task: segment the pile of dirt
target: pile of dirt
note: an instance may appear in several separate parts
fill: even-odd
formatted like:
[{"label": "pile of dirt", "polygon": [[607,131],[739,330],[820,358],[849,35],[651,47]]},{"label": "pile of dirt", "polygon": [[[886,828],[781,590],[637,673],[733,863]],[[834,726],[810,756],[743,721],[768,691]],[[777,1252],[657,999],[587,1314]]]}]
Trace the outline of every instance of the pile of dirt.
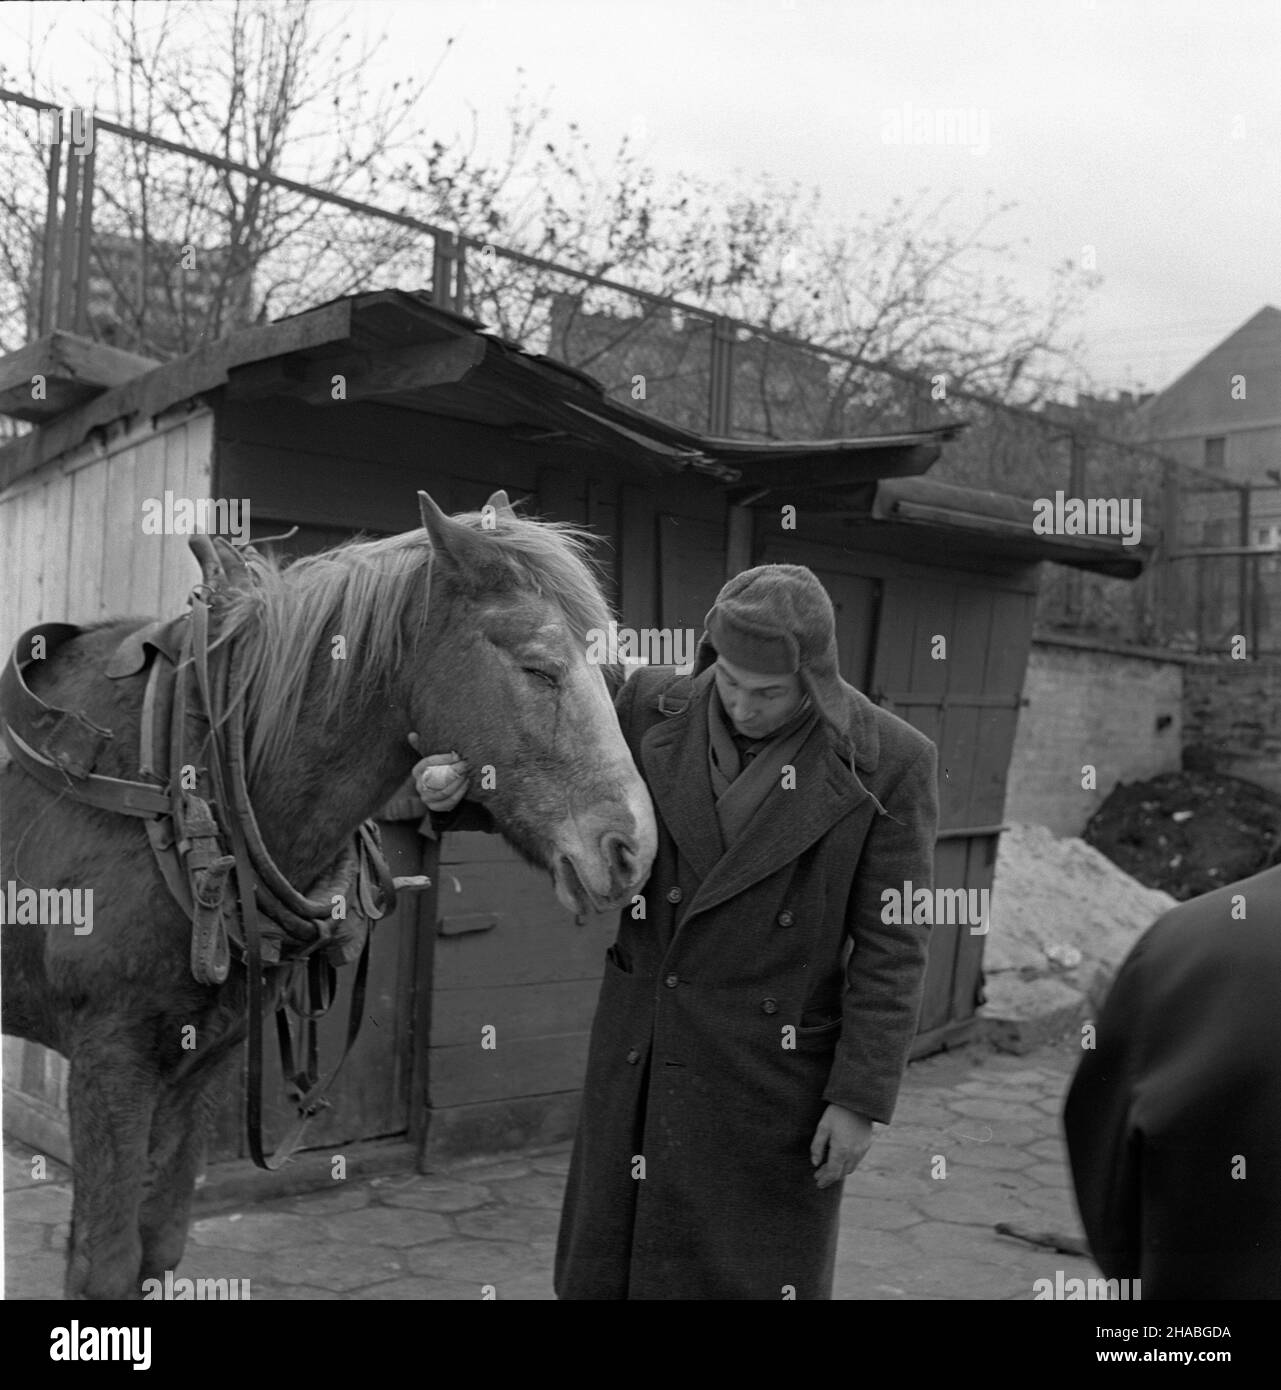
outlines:
[{"label": "pile of dirt", "polygon": [[1058,839],[1044,826],[1015,824],[1003,833],[999,845],[992,891],[990,926],[983,957],[985,1003],[981,1012],[988,1036],[1000,1046],[1021,1052],[1097,1010],[1118,967],[1138,937],[1176,903],[1170,895],[1143,886],[1079,838]]},{"label": "pile of dirt", "polygon": [[1082,837],[1139,882],[1185,901],[1281,862],[1281,798],[1268,790],[1236,778],[1211,773],[1183,771],[1117,787],[1087,824]]}]

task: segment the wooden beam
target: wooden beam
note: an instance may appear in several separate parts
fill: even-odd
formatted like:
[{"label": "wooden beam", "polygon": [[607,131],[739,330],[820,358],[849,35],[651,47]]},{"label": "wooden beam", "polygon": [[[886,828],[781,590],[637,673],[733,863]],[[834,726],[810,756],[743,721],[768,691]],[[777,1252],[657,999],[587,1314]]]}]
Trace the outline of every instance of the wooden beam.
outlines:
[{"label": "wooden beam", "polygon": [[726,566],[725,576],[727,580],[752,566],[752,549],[754,534],[754,514],[748,506],[731,505],[728,510],[727,527]]},{"label": "wooden beam", "polygon": [[312,405],[333,404],[343,401],[368,400],[423,390],[460,381],[485,359],[486,345],[484,338],[470,333],[450,341],[416,345],[376,352],[357,352],[303,361],[275,359],[244,368],[230,375],[227,391],[230,399],[251,399],[266,396],[288,396]]},{"label": "wooden beam", "polygon": [[[47,421],[69,409],[149,371],[159,365],[157,361],[62,331],[51,332],[0,359],[0,413],[35,424]],[[42,400],[33,396],[37,377],[41,382]]]},{"label": "wooden beam", "polygon": [[938,445],[893,446],[858,449],[833,448],[832,452],[814,453],[799,452],[792,456],[747,458],[728,453],[724,457],[741,474],[740,495],[748,496],[763,489],[782,490],[793,494],[810,493],[823,488],[853,486],[862,482],[919,476],[928,470],[942,452]]}]

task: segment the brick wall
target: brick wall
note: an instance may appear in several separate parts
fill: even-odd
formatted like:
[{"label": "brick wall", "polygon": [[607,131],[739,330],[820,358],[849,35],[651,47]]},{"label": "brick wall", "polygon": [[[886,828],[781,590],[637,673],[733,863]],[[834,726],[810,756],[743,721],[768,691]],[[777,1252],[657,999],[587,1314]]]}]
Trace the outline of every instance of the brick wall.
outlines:
[{"label": "brick wall", "polygon": [[[1179,663],[1099,649],[1086,649],[1047,640],[1033,642],[1024,687],[1026,706],[1022,707],[1008,779],[1005,820],[1043,824],[1060,836],[1079,835],[1088,820],[1118,782],[1140,780],[1180,768],[1183,737],[1183,666]],[[1096,790],[1082,789],[1082,767],[1089,762],[1097,768]]]},{"label": "brick wall", "polygon": [[1254,662],[1224,659],[1191,663],[1185,668],[1184,737],[1188,766],[1240,777],[1281,793],[1281,659],[1269,658]]}]

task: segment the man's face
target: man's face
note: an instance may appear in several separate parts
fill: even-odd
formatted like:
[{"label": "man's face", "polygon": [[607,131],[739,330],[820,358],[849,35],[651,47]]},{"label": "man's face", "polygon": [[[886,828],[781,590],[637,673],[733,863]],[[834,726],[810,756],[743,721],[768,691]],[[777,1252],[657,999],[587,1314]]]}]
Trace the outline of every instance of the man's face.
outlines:
[{"label": "man's face", "polygon": [[787,722],[797,710],[804,696],[804,691],[798,676],[794,674],[774,675],[755,673],[732,664],[719,655],[714,668],[717,689],[723,706],[738,734],[754,739],[764,738]]}]

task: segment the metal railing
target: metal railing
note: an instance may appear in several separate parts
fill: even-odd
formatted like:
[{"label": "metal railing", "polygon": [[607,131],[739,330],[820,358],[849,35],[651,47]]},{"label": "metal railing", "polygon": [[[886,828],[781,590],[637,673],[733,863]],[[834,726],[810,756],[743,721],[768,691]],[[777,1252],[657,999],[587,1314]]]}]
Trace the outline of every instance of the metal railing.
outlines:
[{"label": "metal railing", "polygon": [[[1146,533],[1161,537],[1156,563],[1135,584],[1047,565],[1038,608],[1038,623],[1134,643],[1215,651],[1235,632],[1248,633],[1251,653],[1281,649],[1281,577],[1269,552],[1196,553],[1250,543],[1250,492],[1109,431],[1080,411],[1028,409],[948,386],[947,380],[809,342],[694,304],[523,252],[198,150],[98,117],[61,119],[47,102],[0,88],[0,102],[29,110],[43,138],[30,145],[16,185],[44,207],[43,225],[24,239],[18,222],[3,228],[9,253],[0,311],[24,320],[28,338],[63,328],[151,356],[172,358],[228,331],[365,289],[429,287],[436,304],[474,318],[529,350],[545,352],[597,377],[611,396],[679,425],[721,437],[762,439],[839,437],[968,422],[929,475],[940,481],[1035,498],[1108,496],[1141,499]],[[222,200],[235,178],[248,190],[271,188],[301,200],[308,211],[287,247],[193,246],[181,234],[231,223]],[[124,142],[108,154],[144,165],[130,200],[106,198],[100,176],[103,141]],[[193,216],[148,220],[143,202],[148,190],[150,206],[185,207]],[[1237,518],[1225,533],[1223,512]]]}]

